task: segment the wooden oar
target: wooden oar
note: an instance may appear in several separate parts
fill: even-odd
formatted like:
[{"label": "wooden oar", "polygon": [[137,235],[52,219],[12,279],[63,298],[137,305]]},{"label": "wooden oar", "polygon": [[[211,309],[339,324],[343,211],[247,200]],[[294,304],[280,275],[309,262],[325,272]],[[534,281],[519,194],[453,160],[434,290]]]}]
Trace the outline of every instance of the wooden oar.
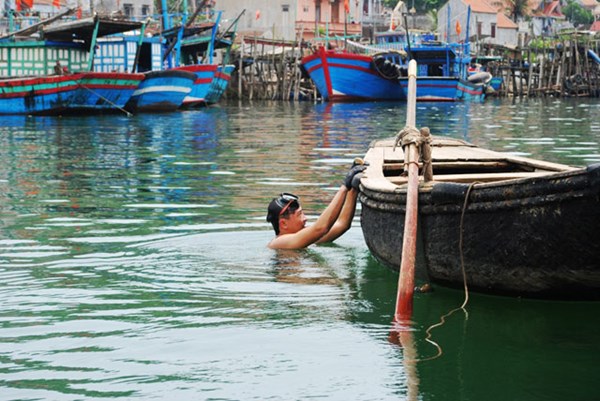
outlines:
[{"label": "wooden oar", "polygon": [[[406,208],[401,260],[395,316],[396,322],[410,320],[413,308],[414,274],[416,255],[417,220],[418,210],[418,197],[419,173],[418,169],[419,153],[416,143],[409,143],[404,150],[404,158],[408,171],[408,182]],[[417,64],[415,60],[410,60],[408,71],[408,86],[407,109],[406,127],[416,127],[416,82]]]}]

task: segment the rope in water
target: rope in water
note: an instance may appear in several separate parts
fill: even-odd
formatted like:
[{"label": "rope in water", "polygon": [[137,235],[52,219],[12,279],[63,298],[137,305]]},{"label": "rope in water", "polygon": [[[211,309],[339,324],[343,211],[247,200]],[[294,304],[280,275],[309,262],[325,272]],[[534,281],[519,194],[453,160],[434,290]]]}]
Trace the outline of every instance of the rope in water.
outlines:
[{"label": "rope in water", "polygon": [[463,278],[463,282],[465,298],[461,306],[453,309],[441,317],[439,322],[428,327],[426,331],[426,336],[425,340],[437,348],[437,355],[419,360],[422,361],[432,360],[441,356],[443,352],[441,347],[435,341],[431,340],[432,335],[431,332],[434,328],[439,327],[445,324],[446,318],[450,317],[455,312],[459,310],[463,310],[465,314],[465,320],[468,320],[468,313],[465,308],[469,299],[469,295],[466,272],[464,265],[463,242],[464,216],[468,205],[469,196],[474,185],[479,182],[472,182],[469,186],[466,192],[461,214],[460,222],[459,243],[459,247],[461,270]]},{"label": "rope in water", "polygon": [[98,93],[87,87],[85,85],[79,84],[79,86],[89,91],[97,96],[106,102],[110,104],[119,110],[123,112],[129,117],[133,116],[132,115],[131,113],[112,102]]}]

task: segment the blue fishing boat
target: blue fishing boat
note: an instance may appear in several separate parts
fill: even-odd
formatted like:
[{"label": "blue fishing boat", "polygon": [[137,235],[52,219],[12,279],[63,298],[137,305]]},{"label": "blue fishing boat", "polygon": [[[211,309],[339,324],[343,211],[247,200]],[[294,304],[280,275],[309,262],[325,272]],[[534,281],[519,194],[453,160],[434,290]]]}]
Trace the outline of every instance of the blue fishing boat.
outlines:
[{"label": "blue fishing boat", "polygon": [[[78,71],[82,73],[78,83],[78,90],[74,93],[68,112],[91,112],[122,111],[124,107],[140,83],[144,79],[144,75],[139,73],[130,73],[118,68],[100,68],[94,64],[98,61],[96,56],[98,39],[116,34],[137,30],[143,25],[141,22],[118,20],[107,18],[101,18],[97,16],[62,23],[44,28],[43,35],[51,44],[61,43],[63,55],[65,50],[79,44],[87,45],[82,47],[77,54],[70,54],[67,61],[81,60],[79,64],[68,66],[70,71]],[[81,51],[86,51],[82,55]]]},{"label": "blue fishing boat", "polygon": [[167,112],[177,110],[182,104],[184,99],[191,91],[197,76],[192,72],[172,70],[154,71],[144,73],[144,78],[135,91],[127,103],[125,109],[131,112]]},{"label": "blue fishing boat", "polygon": [[302,59],[302,67],[307,72],[323,99],[331,101],[368,100],[405,100],[408,86],[408,61],[415,59],[418,65],[417,80],[417,101],[437,101],[482,100],[485,95],[485,82],[471,81],[467,78],[467,70],[470,59],[467,45],[459,44],[443,44],[435,42],[424,42],[410,47],[397,49],[391,48],[371,54],[360,54],[320,48],[313,54]]},{"label": "blue fishing boat", "polygon": [[[237,21],[241,15],[233,21],[229,28],[222,32],[218,29],[220,24],[222,12],[215,12],[213,22],[197,25],[176,27],[164,31],[163,34],[167,41],[173,43],[175,56],[171,60],[174,69],[192,72],[196,74],[196,80],[191,92],[184,100],[183,106],[187,108],[217,103],[227,88],[234,66],[227,64],[230,57],[230,53],[236,33]],[[222,50],[222,63],[216,63],[214,56],[217,49]]]},{"label": "blue fishing boat", "polygon": [[105,111],[122,109],[144,76],[140,74],[121,73],[110,71],[97,71],[93,68],[96,39],[101,36],[139,28],[141,23],[126,21],[118,21],[94,17],[43,27],[38,27],[44,40],[32,37],[27,40],[15,40],[15,33],[25,34],[24,30],[6,34],[0,42],[0,50],[7,63],[0,63],[0,76],[7,77],[0,81],[2,92],[2,100],[6,107],[2,107],[2,114],[58,114],[85,111]]},{"label": "blue fishing boat", "polygon": [[470,7],[467,14],[467,30],[464,42],[458,43],[444,43],[437,40],[434,34],[392,30],[375,34],[375,43],[368,45],[345,39],[343,52],[332,49],[326,50],[321,47],[313,54],[303,58],[301,65],[311,78],[323,99],[331,101],[358,100],[406,100],[408,85],[408,63],[412,60],[417,60],[417,101],[438,101],[483,100],[488,79],[478,77],[469,79],[468,72],[471,61],[468,29],[470,16]]}]

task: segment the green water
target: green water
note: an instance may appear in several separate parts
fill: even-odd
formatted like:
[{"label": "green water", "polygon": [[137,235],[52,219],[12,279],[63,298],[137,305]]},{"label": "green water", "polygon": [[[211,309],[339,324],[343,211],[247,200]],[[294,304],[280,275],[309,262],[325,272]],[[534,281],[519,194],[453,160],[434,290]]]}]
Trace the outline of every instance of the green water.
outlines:
[{"label": "green water", "polygon": [[[363,156],[371,140],[395,135],[404,124],[405,105],[389,103],[347,104],[230,103],[199,110],[157,115],[43,118],[2,117],[0,129],[0,400],[424,400],[549,401],[600,400],[597,365],[600,358],[599,303],[538,301],[470,294],[467,308],[443,317],[463,303],[464,292],[436,287],[432,293],[415,295],[413,325],[402,348],[389,341],[398,275],[379,265],[370,255],[363,239],[358,216],[351,230],[334,244],[289,252],[268,250],[265,245],[273,235],[265,218],[268,200],[284,191],[298,193],[311,221],[333,196],[354,156]],[[431,127],[433,134],[462,138],[488,148],[579,166],[600,162],[600,102],[596,100],[534,100],[513,103],[491,99],[482,104],[418,104],[417,125]]]}]

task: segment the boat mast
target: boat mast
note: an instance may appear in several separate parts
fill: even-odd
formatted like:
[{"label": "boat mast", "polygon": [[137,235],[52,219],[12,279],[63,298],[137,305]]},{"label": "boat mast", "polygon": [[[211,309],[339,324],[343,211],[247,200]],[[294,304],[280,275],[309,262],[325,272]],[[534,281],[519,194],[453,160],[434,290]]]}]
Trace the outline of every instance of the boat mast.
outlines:
[{"label": "boat mast", "polygon": [[93,64],[95,56],[95,50],[99,28],[100,23],[100,19],[97,15],[93,18],[95,19],[95,24],[90,45],[89,57],[88,62],[87,71],[92,71],[93,67]]},{"label": "boat mast", "polygon": [[467,74],[467,67],[465,62],[470,62],[470,48],[469,31],[471,11],[471,7],[469,4],[467,12],[467,21],[465,33],[465,41],[464,48],[463,61],[466,61],[461,63],[461,77],[466,78]]}]

